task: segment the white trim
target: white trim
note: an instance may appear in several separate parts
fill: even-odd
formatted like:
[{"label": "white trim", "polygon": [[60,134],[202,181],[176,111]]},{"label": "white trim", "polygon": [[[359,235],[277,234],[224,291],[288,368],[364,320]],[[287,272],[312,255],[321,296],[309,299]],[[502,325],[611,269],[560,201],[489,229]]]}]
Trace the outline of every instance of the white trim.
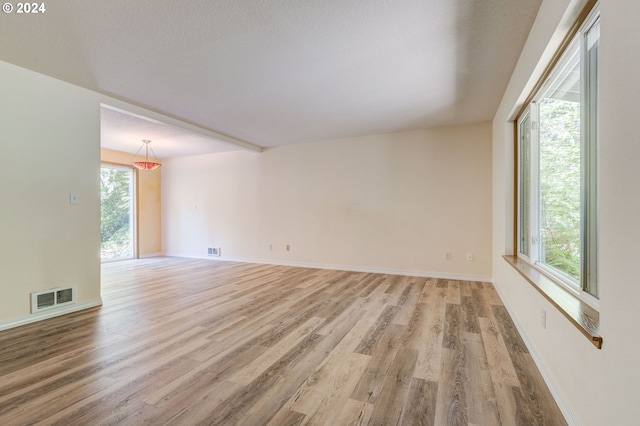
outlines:
[{"label": "white trim", "polygon": [[123,257],[100,259],[100,263],[102,264],[107,263],[117,262],[121,261],[132,260],[136,258],[132,255],[132,256]]},{"label": "white trim", "polygon": [[580,300],[587,304],[599,312],[600,310],[600,304],[599,299],[596,298],[590,294],[584,291],[581,291],[579,296]]},{"label": "white trim", "polygon": [[262,152],[263,148],[255,144],[232,137],[213,130],[194,125],[166,115],[111,97],[107,97],[101,104],[101,107],[151,122],[166,124],[205,137],[210,138],[256,152]]},{"label": "white trim", "polygon": [[83,302],[65,306],[58,309],[55,309],[39,312],[25,316],[13,318],[4,321],[0,321],[0,331],[25,325],[71,313],[95,307],[102,305],[102,299],[98,298]]},{"label": "white trim", "polygon": [[299,267],[334,270],[397,275],[436,278],[455,280],[491,282],[491,277],[460,274],[453,274],[437,272],[412,270],[383,268],[359,266],[325,264],[308,262],[288,261],[277,259],[264,259],[229,257],[225,256],[215,257],[204,255],[200,255],[172,252],[168,252],[163,255],[170,257],[177,257],[203,259],[217,261],[229,261],[264,264]]},{"label": "white trim", "polygon": [[539,353],[533,343],[528,337],[524,328],[520,325],[514,312],[506,301],[507,299],[502,293],[499,286],[493,283],[494,287],[498,293],[503,304],[525,344],[531,356],[539,370],[544,380],[559,408],[563,414],[569,426],[583,426],[573,407],[544,361],[543,357]]},{"label": "white trim", "polygon": [[142,259],[147,258],[160,257],[164,256],[164,253],[162,252],[155,252],[153,253],[149,253],[141,255],[139,255],[139,258]]}]

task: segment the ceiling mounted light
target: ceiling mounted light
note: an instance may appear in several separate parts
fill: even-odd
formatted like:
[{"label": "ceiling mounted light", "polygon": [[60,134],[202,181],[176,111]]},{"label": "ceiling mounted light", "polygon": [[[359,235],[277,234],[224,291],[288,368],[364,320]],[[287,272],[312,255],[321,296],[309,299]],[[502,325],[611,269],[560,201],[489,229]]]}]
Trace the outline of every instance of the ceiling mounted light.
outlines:
[{"label": "ceiling mounted light", "polygon": [[[161,165],[158,161],[153,150],[150,146],[151,140],[142,140],[142,144],[132,159],[131,164],[135,167],[140,170],[149,170],[149,171],[158,169]],[[142,148],[143,146],[145,149],[145,161],[134,161],[136,157]],[[151,151],[152,157],[152,161],[149,160],[149,151]]]}]

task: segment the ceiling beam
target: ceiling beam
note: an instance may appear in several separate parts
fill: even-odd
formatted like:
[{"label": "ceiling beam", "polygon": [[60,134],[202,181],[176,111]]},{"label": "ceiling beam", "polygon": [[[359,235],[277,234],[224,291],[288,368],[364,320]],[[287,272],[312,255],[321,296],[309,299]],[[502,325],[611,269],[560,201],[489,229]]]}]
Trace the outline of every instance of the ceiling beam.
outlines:
[{"label": "ceiling beam", "polygon": [[255,152],[262,152],[263,148],[257,145],[211,130],[200,127],[138,106],[118,100],[114,98],[109,98],[100,103],[101,107],[109,109],[145,120],[168,125],[199,135]]}]

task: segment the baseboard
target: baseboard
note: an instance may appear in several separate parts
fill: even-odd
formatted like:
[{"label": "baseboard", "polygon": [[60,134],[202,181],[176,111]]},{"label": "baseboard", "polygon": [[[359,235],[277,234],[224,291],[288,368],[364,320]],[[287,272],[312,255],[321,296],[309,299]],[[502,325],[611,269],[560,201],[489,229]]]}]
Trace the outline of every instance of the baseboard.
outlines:
[{"label": "baseboard", "polygon": [[164,254],[163,252],[153,252],[155,253],[151,253],[143,254],[138,256],[140,259],[157,257],[161,257],[165,255]]},{"label": "baseboard", "polygon": [[506,299],[502,293],[499,286],[494,283],[494,287],[498,293],[505,307],[524,342],[550,391],[559,408],[563,414],[569,426],[582,426],[582,423],[577,415],[570,402],[558,384],[555,378],[547,366],[543,358],[537,350],[535,346],[526,333],[524,329],[519,322],[515,313],[508,304]]},{"label": "baseboard", "polygon": [[102,298],[91,300],[62,307],[58,309],[54,309],[21,317],[14,318],[0,322],[0,331],[9,329],[33,323],[71,313],[95,307],[102,305]]},{"label": "baseboard", "polygon": [[460,274],[452,274],[439,272],[371,267],[343,265],[325,264],[308,262],[286,261],[278,259],[267,259],[245,258],[221,256],[213,256],[189,254],[172,252],[165,252],[164,256],[175,257],[193,258],[220,261],[229,261],[286,266],[333,270],[383,274],[437,278],[453,280],[492,282],[490,277]]}]

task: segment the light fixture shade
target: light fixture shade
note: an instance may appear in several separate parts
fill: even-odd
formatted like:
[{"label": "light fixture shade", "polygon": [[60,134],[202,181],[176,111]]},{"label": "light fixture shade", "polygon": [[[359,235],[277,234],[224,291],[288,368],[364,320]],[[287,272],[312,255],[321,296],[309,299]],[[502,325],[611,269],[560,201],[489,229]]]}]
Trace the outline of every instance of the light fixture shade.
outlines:
[{"label": "light fixture shade", "polygon": [[151,171],[160,168],[161,164],[156,162],[144,161],[139,161],[137,162],[132,162],[131,164],[135,167],[140,170],[144,170]]},{"label": "light fixture shade", "polygon": [[[134,167],[140,170],[146,171],[150,171],[158,169],[162,165],[158,161],[153,150],[150,146],[151,140],[142,140],[142,144],[136,153],[133,157],[131,163]],[[144,161],[133,161],[144,145],[145,149],[145,157]],[[152,161],[149,160],[149,150],[152,154]]]}]

